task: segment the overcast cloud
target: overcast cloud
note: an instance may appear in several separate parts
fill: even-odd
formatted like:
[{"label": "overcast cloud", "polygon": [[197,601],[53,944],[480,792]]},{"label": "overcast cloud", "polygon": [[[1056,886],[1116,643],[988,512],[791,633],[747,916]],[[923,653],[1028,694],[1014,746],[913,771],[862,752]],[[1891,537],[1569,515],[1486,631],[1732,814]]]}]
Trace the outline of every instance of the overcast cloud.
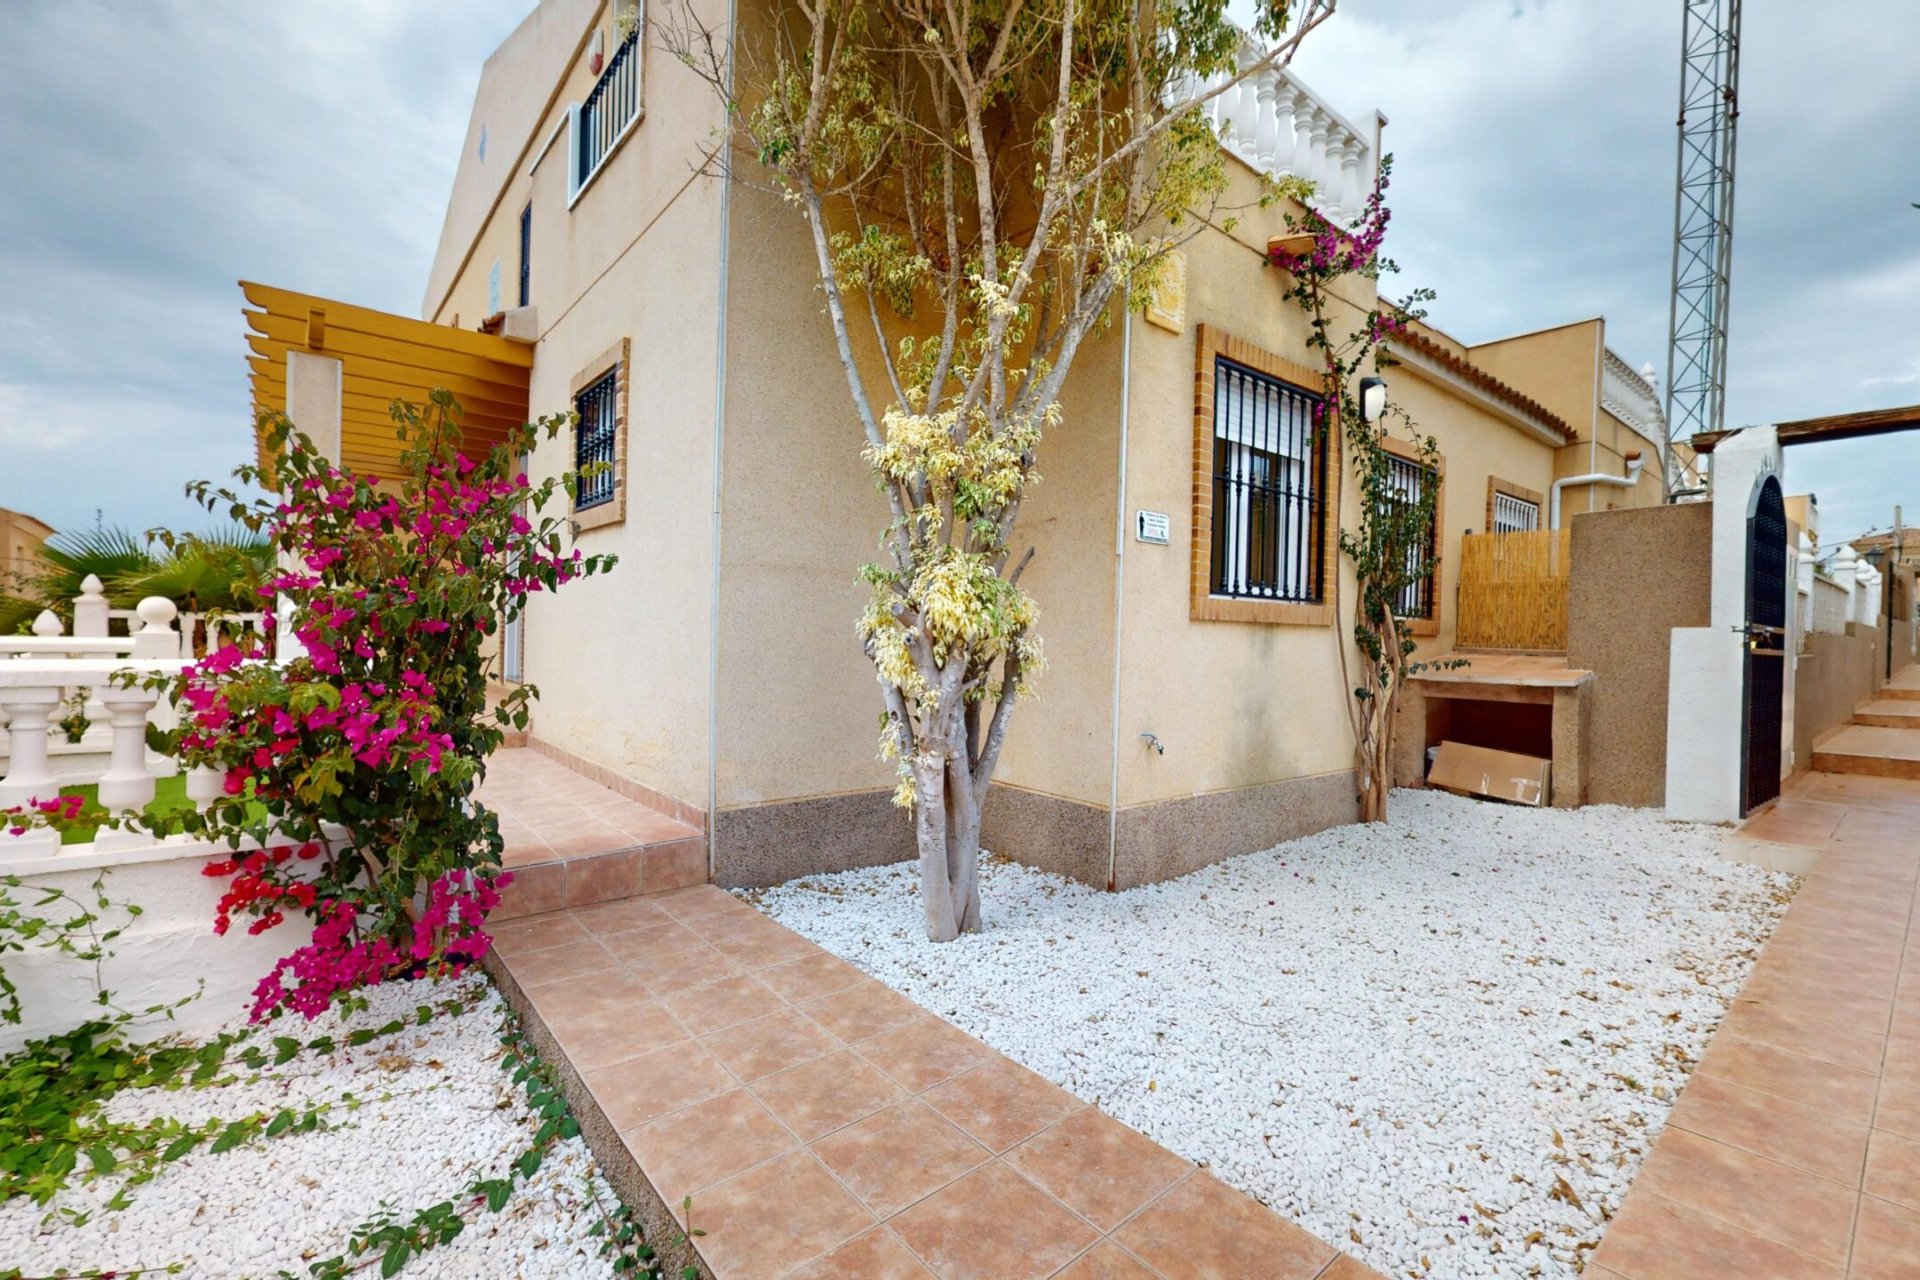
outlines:
[{"label": "overcast cloud", "polygon": [[[206,523],[179,494],[188,479],[223,476],[248,454],[248,397],[237,279],[252,278],[406,314],[416,313],[481,62],[531,6],[528,0],[126,3],[10,0],[0,18],[0,500],[69,528],[104,518],[136,528]],[[1664,369],[1680,0],[1344,0],[1340,15],[1307,43],[1296,68],[1351,117],[1381,107],[1397,164],[1391,249],[1410,283],[1437,287],[1436,322],[1470,343],[1604,312],[1613,344],[1631,363]],[[1907,0],[1746,7],[1728,414],[1734,424],[1920,402],[1920,209],[1920,85],[1910,51],[1920,45],[1920,5]],[[1920,524],[1920,434],[1791,450],[1788,489],[1817,491],[1829,536],[1886,524],[1896,501]]]}]

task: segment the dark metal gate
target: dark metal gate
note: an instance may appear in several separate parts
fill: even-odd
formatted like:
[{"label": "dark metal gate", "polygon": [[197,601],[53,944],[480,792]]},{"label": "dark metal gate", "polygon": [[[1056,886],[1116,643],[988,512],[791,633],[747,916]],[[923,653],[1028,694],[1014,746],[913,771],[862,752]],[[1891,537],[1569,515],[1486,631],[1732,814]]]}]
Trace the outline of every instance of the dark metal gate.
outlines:
[{"label": "dark metal gate", "polygon": [[1747,528],[1746,604],[1743,727],[1742,815],[1777,797],[1781,780],[1783,696],[1787,648],[1786,517],[1779,478],[1770,475],[1762,482]]}]

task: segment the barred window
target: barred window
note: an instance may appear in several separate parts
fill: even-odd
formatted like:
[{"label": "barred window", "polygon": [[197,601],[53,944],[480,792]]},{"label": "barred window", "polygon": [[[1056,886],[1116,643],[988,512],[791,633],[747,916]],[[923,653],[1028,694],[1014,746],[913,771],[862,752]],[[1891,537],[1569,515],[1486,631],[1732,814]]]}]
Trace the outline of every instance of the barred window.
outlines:
[{"label": "barred window", "polygon": [[615,497],[618,430],[618,366],[581,389],[575,398],[575,409],[579,417],[575,443],[575,468],[581,470],[590,464],[603,463],[596,473],[581,480],[574,506],[576,510],[585,510],[611,501]]},{"label": "barred window", "polygon": [[[1435,553],[1439,513],[1436,507],[1423,540],[1406,552],[1406,571],[1410,579],[1397,593],[1394,608],[1395,616],[1406,619],[1434,619],[1434,582],[1431,568]],[[1397,456],[1390,456],[1388,460],[1390,485],[1397,501],[1407,505],[1418,504],[1436,478],[1430,468]]]},{"label": "barred window", "polygon": [[1539,527],[1540,508],[1538,503],[1525,500],[1507,493],[1496,491],[1493,503],[1493,533],[1525,532],[1536,531]]},{"label": "barred window", "polygon": [[1214,384],[1214,458],[1210,589],[1213,595],[1318,604],[1324,597],[1323,496],[1326,485],[1326,451],[1316,432],[1317,396],[1218,356]]}]

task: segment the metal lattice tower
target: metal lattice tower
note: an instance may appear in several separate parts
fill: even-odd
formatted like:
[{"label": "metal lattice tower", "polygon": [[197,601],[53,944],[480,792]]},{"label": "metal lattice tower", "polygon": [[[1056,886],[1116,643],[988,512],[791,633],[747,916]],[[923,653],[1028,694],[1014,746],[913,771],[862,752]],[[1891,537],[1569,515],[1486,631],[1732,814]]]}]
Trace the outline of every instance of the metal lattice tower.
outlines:
[{"label": "metal lattice tower", "polygon": [[[1666,390],[1669,441],[1686,441],[1696,433],[1723,429],[1728,304],[1734,200],[1735,142],[1741,0],[1684,0],[1677,159],[1675,223]],[[1679,486],[1670,462],[1668,488]]]}]

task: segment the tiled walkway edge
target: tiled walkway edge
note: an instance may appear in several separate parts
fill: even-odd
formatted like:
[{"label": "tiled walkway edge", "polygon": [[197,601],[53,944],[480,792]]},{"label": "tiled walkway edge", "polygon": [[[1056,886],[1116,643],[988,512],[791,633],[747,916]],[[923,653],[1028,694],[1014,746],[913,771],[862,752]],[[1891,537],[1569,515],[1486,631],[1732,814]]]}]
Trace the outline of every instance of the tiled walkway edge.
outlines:
[{"label": "tiled walkway edge", "polygon": [[724,1280],[1368,1280],[1375,1272],[722,892],[701,886],[504,923],[489,968],[558,1076],[596,1158],[658,1246],[679,1234],[671,1213],[691,1194],[702,1274]]},{"label": "tiled walkway edge", "polygon": [[640,1168],[599,1106],[506,963],[495,952],[487,957],[483,964],[541,1058],[553,1069],[560,1088],[603,1175],[637,1219],[647,1243],[665,1263],[663,1274],[678,1277],[683,1266],[697,1265],[702,1280],[714,1280],[713,1274],[682,1236],[681,1226]]}]

